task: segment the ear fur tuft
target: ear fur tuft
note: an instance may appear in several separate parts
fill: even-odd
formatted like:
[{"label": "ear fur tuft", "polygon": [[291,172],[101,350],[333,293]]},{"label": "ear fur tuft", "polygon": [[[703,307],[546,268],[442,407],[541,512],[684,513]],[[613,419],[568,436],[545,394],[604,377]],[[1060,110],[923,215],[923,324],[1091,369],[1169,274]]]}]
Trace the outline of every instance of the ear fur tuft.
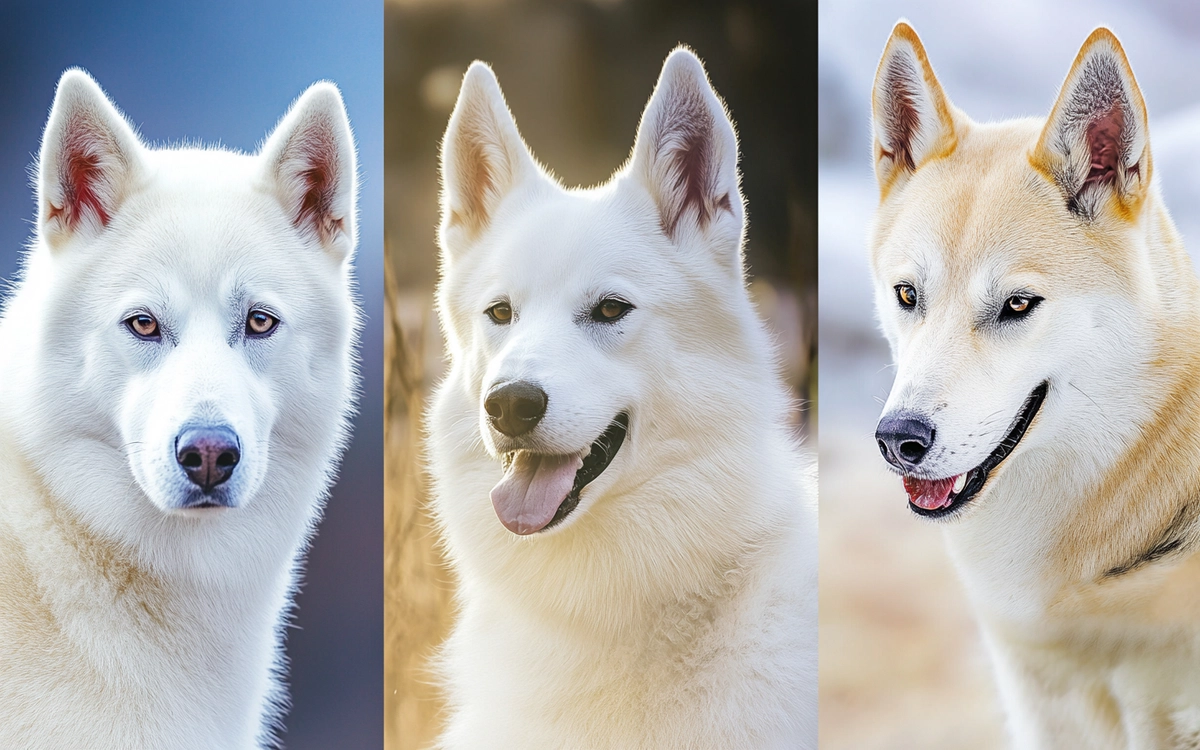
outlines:
[{"label": "ear fur tuft", "polygon": [[139,170],[142,147],[133,129],[92,78],[81,69],[69,69],[60,79],[43,138],[38,163],[39,233],[53,246],[80,232],[97,233],[107,227],[123,200],[129,185]]},{"label": "ear fur tuft", "polygon": [[1058,185],[1070,211],[1087,220],[1096,218],[1113,199],[1118,207],[1131,209],[1138,205],[1150,181],[1152,165],[1148,137],[1148,119],[1144,101],[1120,42],[1107,28],[1099,27],[1085,41],[1072,66],[1032,155],[1032,163]]},{"label": "ear fur tuft", "polygon": [[442,197],[442,231],[461,227],[474,234],[486,227],[494,217],[494,213],[502,199],[523,180],[540,171],[521,138],[494,73],[487,64],[476,60],[467,70],[442,143],[441,157]]},{"label": "ear fur tuft", "polygon": [[877,180],[884,195],[892,186],[913,173],[933,157],[951,154],[957,144],[952,110],[928,60],[920,38],[908,23],[902,20],[894,26],[877,69],[873,93],[874,154]]},{"label": "ear fur tuft", "polygon": [[339,258],[348,257],[356,245],[357,172],[354,140],[340,91],[333,83],[319,82],[311,86],[296,100],[263,146],[261,153],[266,165],[268,178],[275,186],[281,202],[298,228],[309,233]]},{"label": "ear fur tuft", "polygon": [[724,105],[713,90],[702,63],[690,50],[680,47],[668,56],[653,94],[642,116],[630,168],[642,181],[658,205],[662,230],[674,240],[683,227],[703,231],[723,215],[730,215],[740,226],[743,208],[737,169],[738,145],[733,126]]}]

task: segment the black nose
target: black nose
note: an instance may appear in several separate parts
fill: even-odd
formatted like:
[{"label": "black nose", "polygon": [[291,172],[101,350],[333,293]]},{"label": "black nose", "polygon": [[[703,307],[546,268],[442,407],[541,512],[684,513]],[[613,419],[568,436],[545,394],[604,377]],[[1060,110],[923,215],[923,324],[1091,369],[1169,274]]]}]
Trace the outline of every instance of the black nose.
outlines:
[{"label": "black nose", "polygon": [[224,426],[188,427],[177,437],[177,461],[192,482],[206,494],[229,479],[240,459],[239,442],[237,436],[230,428]]},{"label": "black nose", "polygon": [[902,470],[916,467],[923,459],[934,442],[936,430],[929,422],[920,416],[906,415],[886,416],[880,421],[876,431],[877,444],[882,455],[890,464]]},{"label": "black nose", "polygon": [[490,418],[491,424],[500,432],[512,438],[531,431],[544,416],[547,404],[547,395],[538,385],[525,381],[512,381],[494,386],[488,393],[484,402],[484,408]]}]

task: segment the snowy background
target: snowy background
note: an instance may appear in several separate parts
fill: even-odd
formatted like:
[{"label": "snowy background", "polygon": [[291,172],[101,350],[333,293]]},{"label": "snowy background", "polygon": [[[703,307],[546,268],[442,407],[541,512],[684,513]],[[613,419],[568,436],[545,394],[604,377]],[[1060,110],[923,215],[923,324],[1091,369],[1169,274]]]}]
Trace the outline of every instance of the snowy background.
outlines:
[{"label": "snowy background", "polygon": [[878,58],[897,18],[906,17],[920,35],[949,100],[978,121],[1047,115],[1080,45],[1096,25],[1109,25],[1121,39],[1148,104],[1156,180],[1195,260],[1200,243],[1200,4],[1183,0],[1151,0],[1138,3],[1018,0],[1006,3],[864,0],[821,4],[818,16],[819,106],[820,457],[822,518],[821,706],[822,748],[1003,748],[1002,722],[987,661],[936,529],[908,515],[900,482],[885,470],[873,444],[874,425],[891,382],[890,356],[875,324],[865,241],[876,198],[870,154],[870,93]]}]

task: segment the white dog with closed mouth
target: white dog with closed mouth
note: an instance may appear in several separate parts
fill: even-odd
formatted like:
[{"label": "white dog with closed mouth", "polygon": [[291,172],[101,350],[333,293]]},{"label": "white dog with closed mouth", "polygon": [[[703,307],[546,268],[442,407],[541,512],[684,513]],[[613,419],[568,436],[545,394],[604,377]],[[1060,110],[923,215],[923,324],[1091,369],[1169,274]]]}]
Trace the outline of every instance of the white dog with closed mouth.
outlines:
[{"label": "white dog with closed mouth", "polygon": [[450,354],[451,369],[437,392],[429,426],[436,515],[460,582],[461,615],[440,660],[453,714],[439,746],[451,748],[812,748],[816,737],[816,590],[814,482],[787,422],[792,403],[776,371],[772,347],[746,292],[742,256],[745,228],[734,130],[697,57],[682,48],[668,58],[640,125],[631,159],[606,185],[591,189],[565,189],[536,163],[518,133],[492,71],[481,62],[469,67],[443,143],[440,312]]},{"label": "white dog with closed mouth", "polygon": [[1079,51],[1048,117],[980,124],[950,104],[912,27],[898,22],[879,65],[874,93],[875,162],[881,197],[870,247],[877,308],[899,369],[876,434],[881,452],[903,479],[913,512],[946,523],[945,537],[992,654],[1015,748],[1027,749],[1108,748],[1191,750],[1200,746],[1200,308],[1200,285],[1155,183],[1146,105],[1121,45],[1109,29],[1096,28]]},{"label": "white dog with closed mouth", "polygon": [[347,437],[356,379],[351,346],[359,330],[350,261],[356,239],[356,172],[353,139],[340,95],[331,83],[317,83],[298,99],[256,156],[212,148],[148,148],[88,74],[71,69],[60,82],[37,161],[37,230],[19,282],[0,318],[0,724],[0,746],[7,748],[257,748],[269,743],[287,698],[280,684],[283,628],[299,564]]}]

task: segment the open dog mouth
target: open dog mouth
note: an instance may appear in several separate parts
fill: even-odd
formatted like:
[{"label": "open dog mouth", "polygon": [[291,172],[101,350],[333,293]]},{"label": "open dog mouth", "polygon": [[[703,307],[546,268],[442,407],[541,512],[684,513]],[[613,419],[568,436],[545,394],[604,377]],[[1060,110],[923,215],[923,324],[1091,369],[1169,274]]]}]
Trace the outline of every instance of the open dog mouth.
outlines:
[{"label": "open dog mouth", "polygon": [[572,513],[578,505],[582,489],[602,474],[617,454],[628,432],[629,418],[626,412],[617,415],[609,426],[592,444],[587,454],[555,455],[519,450],[504,455],[505,475],[491,491],[493,506],[502,524],[514,534],[526,535],[552,528]]},{"label": "open dog mouth", "polygon": [[1016,416],[1009,431],[996,448],[981,464],[963,474],[940,479],[921,479],[905,475],[903,479],[904,486],[909,495],[909,506],[914,513],[931,518],[943,518],[956,511],[972,499],[983,489],[991,472],[1005,460],[1018,444],[1036,415],[1048,391],[1048,382],[1044,381],[1033,390]]}]

